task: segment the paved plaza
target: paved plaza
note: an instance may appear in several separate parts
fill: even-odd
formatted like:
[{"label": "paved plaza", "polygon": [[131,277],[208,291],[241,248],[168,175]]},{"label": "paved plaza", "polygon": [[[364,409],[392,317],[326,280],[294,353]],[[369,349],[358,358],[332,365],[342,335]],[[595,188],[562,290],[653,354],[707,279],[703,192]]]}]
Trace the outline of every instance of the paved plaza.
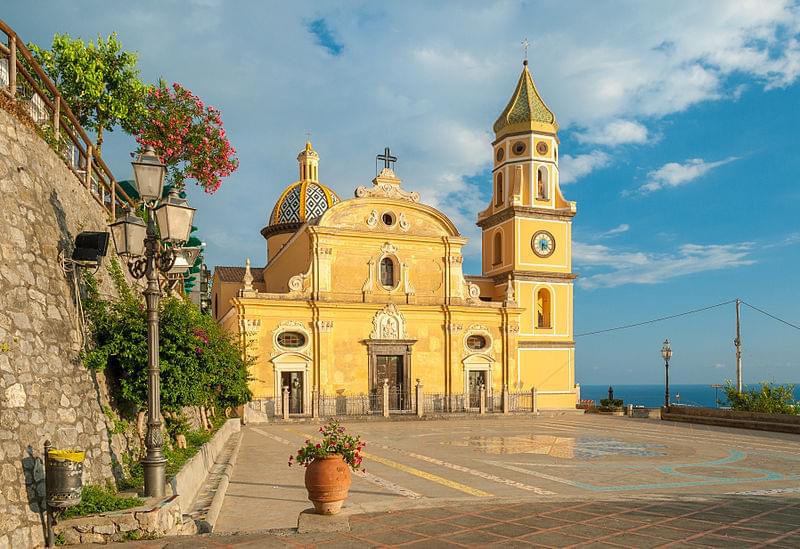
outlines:
[{"label": "paved plaza", "polygon": [[490,545],[560,547],[754,547],[759,546],[800,547],[800,436],[618,417],[568,415],[557,417],[522,417],[431,421],[347,422],[345,427],[367,440],[366,473],[356,474],[344,512],[350,516],[350,533],[293,535],[299,513],[308,507],[302,467],[287,467],[288,455],[317,430],[313,422],[245,426],[241,450],[213,536],[203,538],[147,542],[149,547],[178,547],[357,546],[403,545],[437,547]]}]

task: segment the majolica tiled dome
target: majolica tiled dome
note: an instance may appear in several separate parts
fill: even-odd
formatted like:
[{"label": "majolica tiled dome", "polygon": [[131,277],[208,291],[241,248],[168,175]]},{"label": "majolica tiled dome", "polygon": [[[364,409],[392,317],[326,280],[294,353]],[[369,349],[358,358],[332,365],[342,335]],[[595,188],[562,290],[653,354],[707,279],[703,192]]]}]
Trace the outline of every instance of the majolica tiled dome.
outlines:
[{"label": "majolica tiled dome", "polygon": [[505,109],[495,123],[493,129],[497,135],[537,129],[555,133],[559,128],[554,114],[546,105],[540,95],[531,76],[526,60],[515,91]]},{"label": "majolica tiled dome", "polygon": [[330,207],[340,201],[339,197],[328,187],[318,182],[306,180],[296,182],[287,187],[281,195],[276,204],[269,219],[269,225],[275,225],[287,223],[302,223],[320,217]]}]

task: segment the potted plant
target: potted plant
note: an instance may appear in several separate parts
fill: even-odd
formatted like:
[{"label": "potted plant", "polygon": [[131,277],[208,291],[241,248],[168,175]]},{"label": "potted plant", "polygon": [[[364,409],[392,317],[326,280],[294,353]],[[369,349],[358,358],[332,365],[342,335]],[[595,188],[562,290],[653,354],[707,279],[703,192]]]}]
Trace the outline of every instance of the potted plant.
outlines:
[{"label": "potted plant", "polygon": [[622,399],[602,399],[600,402],[601,405],[599,409],[599,414],[614,415],[624,415],[624,409],[623,404],[624,404]]},{"label": "potted plant", "polygon": [[323,439],[318,443],[308,439],[302,447],[298,449],[297,454],[289,457],[289,467],[295,462],[306,467],[305,476],[305,484],[309,494],[308,499],[313,503],[317,514],[332,515],[339,512],[344,501],[347,497],[351,481],[350,469],[359,471],[362,461],[362,450],[366,444],[360,440],[360,436],[354,436],[345,433],[345,429],[335,419],[331,419],[319,429]]}]

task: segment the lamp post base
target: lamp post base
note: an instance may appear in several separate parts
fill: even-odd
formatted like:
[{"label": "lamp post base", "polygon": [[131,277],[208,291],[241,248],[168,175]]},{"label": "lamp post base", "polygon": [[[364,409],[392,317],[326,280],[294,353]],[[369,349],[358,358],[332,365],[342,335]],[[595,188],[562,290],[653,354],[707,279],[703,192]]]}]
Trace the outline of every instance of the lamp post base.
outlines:
[{"label": "lamp post base", "polygon": [[163,458],[146,458],[141,461],[143,466],[144,480],[144,493],[146,497],[162,497],[165,495],[166,483],[166,467],[167,459]]}]

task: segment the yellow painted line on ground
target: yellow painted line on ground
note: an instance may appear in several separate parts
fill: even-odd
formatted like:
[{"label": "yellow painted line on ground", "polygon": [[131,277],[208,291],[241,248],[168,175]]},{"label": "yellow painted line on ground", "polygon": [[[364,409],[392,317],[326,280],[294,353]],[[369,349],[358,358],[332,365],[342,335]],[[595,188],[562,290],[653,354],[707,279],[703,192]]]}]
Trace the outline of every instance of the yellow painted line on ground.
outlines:
[{"label": "yellow painted line on ground", "polygon": [[485,497],[492,496],[492,494],[430,473],[369,453],[362,452],[366,458],[376,462],[419,477],[468,494],[479,497]]},{"label": "yellow painted line on ground", "polygon": [[[376,455],[361,451],[364,458],[369,459],[373,461],[404,472],[450,488],[459,491],[478,497],[491,497],[493,494],[432,474]],[[287,428],[285,430],[300,434],[308,438],[314,438],[314,436],[293,429]]]}]

